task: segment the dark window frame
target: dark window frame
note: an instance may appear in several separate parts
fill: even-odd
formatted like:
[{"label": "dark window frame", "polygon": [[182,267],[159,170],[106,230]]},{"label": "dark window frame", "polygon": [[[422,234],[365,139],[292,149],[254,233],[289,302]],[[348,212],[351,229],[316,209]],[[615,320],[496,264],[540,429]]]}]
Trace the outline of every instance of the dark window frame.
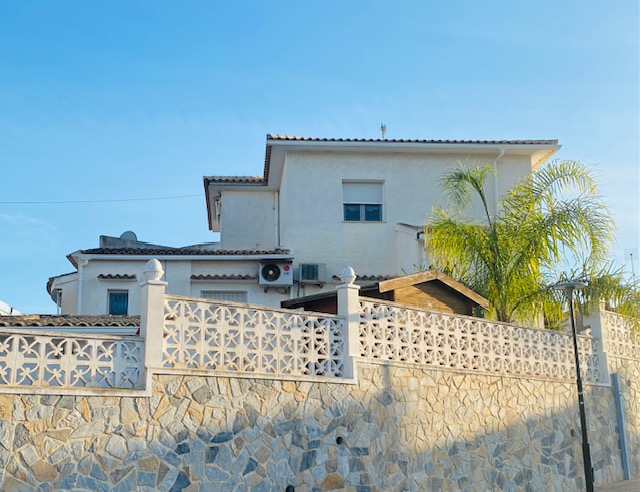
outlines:
[{"label": "dark window frame", "polygon": [[[125,316],[128,315],[129,301],[129,292],[126,290],[108,290],[108,315],[121,315]],[[116,301],[119,297],[121,306],[117,306]],[[122,309],[122,301],[124,298],[124,309]]]}]

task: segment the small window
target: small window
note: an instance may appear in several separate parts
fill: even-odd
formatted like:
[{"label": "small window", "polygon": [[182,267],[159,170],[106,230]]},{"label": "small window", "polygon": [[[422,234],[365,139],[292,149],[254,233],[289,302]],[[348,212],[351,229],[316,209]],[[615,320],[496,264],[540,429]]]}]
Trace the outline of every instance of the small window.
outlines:
[{"label": "small window", "polygon": [[375,222],[381,222],[383,219],[382,214],[383,194],[382,189],[383,183],[379,182],[343,182],[344,221]]},{"label": "small window", "polygon": [[206,299],[226,301],[233,302],[248,303],[247,292],[243,291],[201,291],[201,297]]},{"label": "small window", "polygon": [[109,315],[128,315],[128,292],[109,292]]}]

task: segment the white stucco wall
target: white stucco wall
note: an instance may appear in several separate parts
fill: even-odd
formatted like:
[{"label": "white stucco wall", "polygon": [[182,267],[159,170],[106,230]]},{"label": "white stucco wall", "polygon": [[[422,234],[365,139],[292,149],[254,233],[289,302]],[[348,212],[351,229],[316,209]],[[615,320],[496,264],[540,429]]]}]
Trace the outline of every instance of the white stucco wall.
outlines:
[{"label": "white stucco wall", "polygon": [[[216,291],[243,292],[247,294],[247,303],[256,304],[274,307],[280,307],[280,301],[290,298],[290,293],[283,288],[269,288],[266,292],[263,286],[259,285],[258,279],[250,280],[209,281],[203,280],[191,281],[189,296],[200,297],[203,291]],[[258,276],[259,261],[198,261],[192,263],[192,275],[243,275]]]},{"label": "white stucco wall", "polygon": [[[143,257],[138,260],[118,260],[114,255],[114,260],[93,260],[80,267],[81,271],[82,286],[80,290],[82,298],[80,314],[103,315],[108,313],[108,291],[127,291],[129,296],[128,315],[140,315],[140,293],[139,284],[144,277],[143,272],[147,260]],[[96,278],[100,275],[136,275],[136,280],[103,280]]]},{"label": "white stucco wall", "polygon": [[247,275],[258,276],[258,261],[227,261],[223,260],[215,261],[208,261],[204,260],[191,262],[191,274],[196,275],[211,275],[215,274],[220,275]]},{"label": "white stucco wall", "polygon": [[268,250],[276,247],[276,215],[275,211],[276,203],[274,191],[238,191],[230,189],[222,192],[221,233],[221,248],[230,250],[241,249],[249,249]]},{"label": "white stucco wall", "polygon": [[[200,297],[203,291],[217,291],[246,292],[249,303],[275,307],[279,307],[281,301],[290,298],[291,292],[281,287],[270,287],[267,291],[257,282],[259,260],[236,260],[232,261],[218,260],[192,260],[188,257],[168,260],[158,257],[165,273],[162,279],[168,282],[167,293],[175,295]],[[108,313],[108,295],[110,291],[128,292],[128,315],[140,315],[140,292],[139,285],[144,278],[143,271],[149,258],[131,259],[123,259],[115,254],[112,260],[91,260],[82,267],[82,301],[80,314],[93,315],[104,315]],[[77,298],[78,282],[73,279],[55,287],[63,288],[63,302],[61,314],[77,314]],[[257,278],[249,280],[192,280],[191,275],[249,275]],[[136,280],[108,280],[98,279],[98,275],[118,275],[136,275]]]},{"label": "white stucco wall", "polygon": [[[420,225],[425,223],[434,205],[447,202],[440,188],[440,178],[446,170],[456,167],[462,163],[485,162],[460,154],[425,155],[400,153],[308,152],[295,151],[287,154],[280,194],[280,213],[282,246],[292,249],[298,263],[326,263],[329,275],[335,275],[346,265],[352,265],[359,274],[399,275],[406,262],[398,260],[397,240],[395,231],[397,222]],[[342,180],[383,181],[383,222],[343,222]],[[529,173],[531,168],[530,156],[509,156],[502,157],[498,165],[498,189],[505,190],[520,177]],[[493,179],[487,185],[492,211],[495,205]],[[479,212],[479,203],[474,204]]]},{"label": "white stucco wall", "polygon": [[76,309],[77,303],[77,276],[74,279],[64,283],[59,286],[62,288],[62,300],[60,308],[60,314],[67,314],[74,313]]},{"label": "white stucco wall", "polygon": [[265,292],[264,287],[259,285],[257,281],[234,281],[225,282],[221,281],[210,282],[202,281],[194,282],[191,287],[191,296],[196,297],[202,297],[202,291],[221,291],[237,293],[246,293],[247,297],[247,303],[259,305],[279,308],[281,301],[289,299],[290,295],[284,288],[270,288]]},{"label": "white stucco wall", "polygon": [[[77,304],[77,272],[55,277],[51,286],[51,293],[57,291],[61,291],[62,295],[60,306],[60,314],[71,314],[75,313]],[[55,301],[55,296],[51,298]]]},{"label": "white stucco wall", "polygon": [[[163,280],[169,283],[166,291],[168,294],[179,295],[189,295],[191,286],[192,262],[190,261],[162,260],[162,258],[157,258],[159,259],[164,271],[164,275]],[[139,278],[144,279],[141,275]]]},{"label": "white stucco wall", "polygon": [[428,265],[423,265],[424,261],[424,254],[423,252],[424,244],[423,240],[416,240],[418,231],[402,226],[396,226],[395,236],[396,238],[396,270],[402,274],[410,274],[419,271],[421,267],[425,267]]}]

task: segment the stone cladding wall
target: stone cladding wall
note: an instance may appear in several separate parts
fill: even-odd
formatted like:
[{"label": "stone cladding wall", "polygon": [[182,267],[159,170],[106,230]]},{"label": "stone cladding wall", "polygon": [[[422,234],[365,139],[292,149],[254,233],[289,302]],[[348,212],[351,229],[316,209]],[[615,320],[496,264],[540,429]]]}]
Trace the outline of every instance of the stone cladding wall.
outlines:
[{"label": "stone cladding wall", "polygon": [[610,359],[610,371],[619,373],[621,389],[623,396],[623,404],[627,437],[627,444],[629,451],[629,460],[631,475],[633,477],[640,477],[640,361],[628,359],[616,358]]},{"label": "stone cladding wall", "polygon": [[[351,490],[356,492],[407,490],[502,490],[545,491],[578,490],[584,487],[575,384],[488,376],[361,361],[358,365],[358,384],[354,385],[216,377],[155,375],[152,398],[0,395],[0,490],[67,490],[273,491]],[[597,484],[623,479],[611,387],[588,387],[585,396]],[[638,363],[628,361],[624,365],[630,449],[634,476],[640,472],[640,404]]]}]

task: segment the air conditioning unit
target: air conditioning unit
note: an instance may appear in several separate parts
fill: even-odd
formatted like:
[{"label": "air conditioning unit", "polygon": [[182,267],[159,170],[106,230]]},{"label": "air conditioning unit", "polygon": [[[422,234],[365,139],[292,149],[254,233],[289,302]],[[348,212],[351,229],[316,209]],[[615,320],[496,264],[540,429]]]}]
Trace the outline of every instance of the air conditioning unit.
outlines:
[{"label": "air conditioning unit", "polygon": [[291,262],[277,261],[266,261],[260,263],[259,270],[259,284],[265,286],[283,286],[287,287],[293,285],[293,278]]},{"label": "air conditioning unit", "polygon": [[302,284],[312,284],[323,285],[326,281],[326,264],[312,263],[299,264],[298,275],[298,281]]}]

